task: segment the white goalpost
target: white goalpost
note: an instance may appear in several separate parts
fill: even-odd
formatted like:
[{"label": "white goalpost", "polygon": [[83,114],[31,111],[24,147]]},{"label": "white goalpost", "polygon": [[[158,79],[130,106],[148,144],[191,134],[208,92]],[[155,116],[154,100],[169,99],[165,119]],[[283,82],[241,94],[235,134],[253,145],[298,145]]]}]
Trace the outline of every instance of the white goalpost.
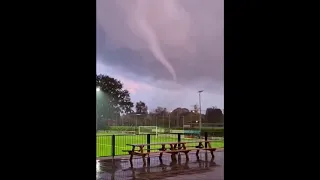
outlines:
[{"label": "white goalpost", "polygon": [[158,127],[156,126],[139,126],[139,134],[156,134],[154,135],[158,136]]}]

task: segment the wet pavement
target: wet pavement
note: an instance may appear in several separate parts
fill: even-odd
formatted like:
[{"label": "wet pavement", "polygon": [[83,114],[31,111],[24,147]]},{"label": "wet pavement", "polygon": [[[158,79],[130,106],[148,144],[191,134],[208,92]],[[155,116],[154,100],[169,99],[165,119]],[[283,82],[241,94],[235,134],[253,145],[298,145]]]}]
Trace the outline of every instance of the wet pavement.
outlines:
[{"label": "wet pavement", "polygon": [[178,161],[172,162],[170,155],[162,157],[162,164],[158,157],[151,157],[146,166],[143,165],[142,158],[137,158],[133,159],[132,168],[127,156],[119,157],[113,160],[109,158],[101,160],[97,160],[96,175],[96,180],[183,180],[192,180],[196,179],[203,180],[224,180],[224,151],[214,152],[216,158],[212,159],[210,153],[199,153],[199,160],[194,153],[189,152],[189,160],[186,159],[184,154],[178,156]]}]

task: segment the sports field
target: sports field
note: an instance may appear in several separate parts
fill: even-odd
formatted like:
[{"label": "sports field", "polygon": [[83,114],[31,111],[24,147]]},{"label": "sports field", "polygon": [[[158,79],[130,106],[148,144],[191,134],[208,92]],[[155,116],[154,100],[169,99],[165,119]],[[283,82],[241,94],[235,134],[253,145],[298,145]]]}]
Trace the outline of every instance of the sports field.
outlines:
[{"label": "sports field", "polygon": [[[127,150],[131,149],[131,147],[126,145],[127,144],[140,144],[147,143],[147,135],[137,135],[131,134],[133,135],[116,135],[115,138],[115,155],[128,155],[127,151],[126,153],[121,150]],[[108,156],[112,156],[112,137],[111,135],[103,134],[97,134],[96,139],[96,141],[97,157]],[[165,142],[177,142],[178,138],[177,134],[161,134],[157,135],[151,135],[150,143]],[[220,140],[221,141],[214,141],[210,144],[214,147],[224,147],[224,141]],[[197,141],[197,139],[182,138],[181,140],[186,142],[190,141]],[[151,145],[150,149],[157,149],[161,148],[161,145]],[[199,145],[196,143],[191,143],[186,146],[194,146]]]}]

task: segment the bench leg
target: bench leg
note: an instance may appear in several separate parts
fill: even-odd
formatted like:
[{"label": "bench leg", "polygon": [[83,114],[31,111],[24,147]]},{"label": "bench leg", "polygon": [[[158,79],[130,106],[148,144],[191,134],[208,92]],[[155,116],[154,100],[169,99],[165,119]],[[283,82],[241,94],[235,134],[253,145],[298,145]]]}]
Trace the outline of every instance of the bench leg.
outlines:
[{"label": "bench leg", "polygon": [[196,151],[196,156],[199,157],[199,150]]},{"label": "bench leg", "polygon": [[215,157],[213,151],[212,150],[210,152],[213,159]]},{"label": "bench leg", "polygon": [[159,159],[160,163],[160,165],[163,165],[163,163],[162,159]]},{"label": "bench leg", "polygon": [[178,159],[177,158],[178,163],[181,163],[181,154],[179,154],[177,155]]},{"label": "bench leg", "polygon": [[146,163],[145,156],[147,155],[142,155],[143,162],[144,166]]},{"label": "bench leg", "polygon": [[186,157],[186,160],[189,160],[188,153],[189,152],[184,152]]},{"label": "bench leg", "polygon": [[161,161],[162,159],[163,151],[162,153],[161,151],[159,158]]},{"label": "bench leg", "polygon": [[133,155],[133,151],[129,151],[130,157],[130,162],[132,162]]},{"label": "bench leg", "polygon": [[176,154],[172,153],[171,156],[172,161],[176,161]]},{"label": "bench leg", "polygon": [[133,155],[132,151],[129,151],[130,157],[129,161],[131,166],[132,168],[133,166],[132,160],[133,156]]}]

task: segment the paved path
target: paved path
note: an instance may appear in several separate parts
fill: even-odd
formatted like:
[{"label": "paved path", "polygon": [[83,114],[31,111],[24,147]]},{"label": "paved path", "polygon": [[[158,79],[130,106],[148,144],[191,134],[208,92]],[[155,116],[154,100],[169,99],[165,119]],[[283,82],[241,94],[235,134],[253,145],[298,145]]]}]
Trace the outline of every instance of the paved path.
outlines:
[{"label": "paved path", "polygon": [[112,162],[113,161],[109,159],[103,160],[97,163],[97,180],[152,180],[196,180],[194,179],[203,180],[224,180],[224,152],[215,152],[215,159],[211,160],[211,154],[200,153],[200,157],[199,161],[193,153],[189,154],[190,160],[186,161],[184,155],[181,155],[179,160],[175,163],[171,162],[171,158],[167,156],[168,157],[163,157],[163,164],[160,163],[157,157],[150,158],[150,166],[146,167],[143,167],[142,159],[138,158],[133,160],[133,168],[131,167],[129,162],[126,157],[120,157]]},{"label": "paved path", "polygon": [[166,178],[163,180],[224,180],[223,172],[215,172],[211,171],[211,172],[202,173],[190,175],[180,175],[172,177]]}]

